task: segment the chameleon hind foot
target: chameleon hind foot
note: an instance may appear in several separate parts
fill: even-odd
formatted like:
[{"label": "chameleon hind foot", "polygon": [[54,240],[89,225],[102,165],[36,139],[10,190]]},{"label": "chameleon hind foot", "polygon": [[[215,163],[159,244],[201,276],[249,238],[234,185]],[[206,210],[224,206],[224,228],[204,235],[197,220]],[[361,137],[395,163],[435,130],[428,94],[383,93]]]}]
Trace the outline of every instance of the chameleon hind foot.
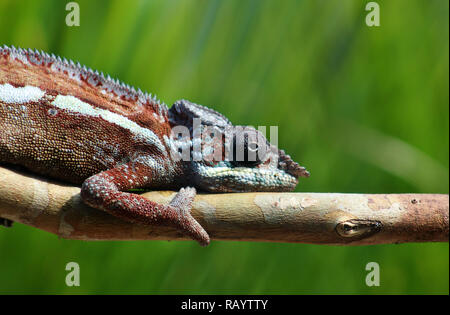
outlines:
[{"label": "chameleon hind foot", "polygon": [[209,244],[210,240],[208,233],[204,229],[194,218],[191,214],[192,204],[196,194],[195,188],[189,187],[181,188],[179,192],[177,193],[168,206],[171,211],[175,211],[178,215],[177,224],[179,228],[192,238],[199,242],[201,246],[206,246]]}]

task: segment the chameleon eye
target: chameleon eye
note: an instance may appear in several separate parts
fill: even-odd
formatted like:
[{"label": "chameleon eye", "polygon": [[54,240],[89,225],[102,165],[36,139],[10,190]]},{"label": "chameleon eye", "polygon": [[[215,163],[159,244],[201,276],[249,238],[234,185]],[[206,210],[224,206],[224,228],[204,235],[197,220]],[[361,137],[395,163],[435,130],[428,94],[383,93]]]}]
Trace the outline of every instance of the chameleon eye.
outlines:
[{"label": "chameleon eye", "polygon": [[259,147],[257,142],[251,142],[253,143],[249,143],[248,146],[248,150],[251,151],[255,151],[255,152],[257,151]]},{"label": "chameleon eye", "polygon": [[237,166],[251,167],[262,163],[259,152],[259,146],[257,140],[254,135],[245,133],[237,133],[233,138],[233,158],[232,163]]}]

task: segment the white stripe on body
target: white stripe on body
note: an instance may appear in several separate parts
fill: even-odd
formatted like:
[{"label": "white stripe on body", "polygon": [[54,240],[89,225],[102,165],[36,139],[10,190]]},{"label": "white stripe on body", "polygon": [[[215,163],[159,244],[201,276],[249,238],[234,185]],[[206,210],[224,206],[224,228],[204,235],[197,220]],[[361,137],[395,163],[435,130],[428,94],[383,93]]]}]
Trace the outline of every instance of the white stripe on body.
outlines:
[{"label": "white stripe on body", "polygon": [[11,104],[22,104],[30,102],[36,102],[40,100],[45,94],[45,92],[38,88],[33,86],[17,87],[17,88],[7,83],[0,85],[0,100],[6,103]]},{"label": "white stripe on body", "polygon": [[51,103],[53,106],[72,112],[94,117],[99,117],[111,123],[119,126],[132,132],[136,138],[145,141],[150,145],[154,145],[167,156],[167,151],[156,134],[149,129],[140,126],[126,117],[104,109],[96,108],[89,104],[84,102],[73,96],[67,95],[58,95]]},{"label": "white stripe on body", "polygon": [[[151,130],[140,126],[136,123],[126,117],[104,109],[96,108],[88,103],[84,102],[73,96],[67,95],[59,95],[50,103],[55,107],[74,113],[101,118],[111,123],[119,126],[130,131],[136,140],[144,141],[149,145],[155,145],[163,154],[167,156],[167,152],[165,147],[155,133]],[[0,85],[0,100],[8,104],[22,104],[30,102],[37,102],[45,96],[45,91],[33,86],[15,87],[7,83]]]}]

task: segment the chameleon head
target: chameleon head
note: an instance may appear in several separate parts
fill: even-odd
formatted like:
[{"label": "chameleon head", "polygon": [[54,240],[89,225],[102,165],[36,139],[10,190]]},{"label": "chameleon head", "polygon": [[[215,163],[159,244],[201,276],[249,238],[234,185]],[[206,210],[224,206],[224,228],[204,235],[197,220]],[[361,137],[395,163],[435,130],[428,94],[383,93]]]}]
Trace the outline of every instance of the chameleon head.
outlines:
[{"label": "chameleon head", "polygon": [[[183,100],[175,103],[169,111],[169,117],[172,124],[180,124],[189,128],[192,139],[190,147],[192,160],[188,162],[193,184],[198,188],[211,192],[238,192],[261,191],[291,191],[297,186],[299,177],[308,177],[309,173],[306,169],[295,162],[283,150],[279,150],[275,145],[269,143],[264,135],[253,127],[232,125],[224,116],[206,107]],[[194,123],[195,119],[201,120],[200,128]]]}]

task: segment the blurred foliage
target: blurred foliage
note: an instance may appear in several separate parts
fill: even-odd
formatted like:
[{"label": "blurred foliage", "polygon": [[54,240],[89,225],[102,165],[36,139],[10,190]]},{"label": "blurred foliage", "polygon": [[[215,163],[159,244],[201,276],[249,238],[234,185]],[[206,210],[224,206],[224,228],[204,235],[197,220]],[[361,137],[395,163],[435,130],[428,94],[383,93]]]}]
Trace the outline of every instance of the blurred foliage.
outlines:
[{"label": "blurred foliage", "polygon": [[[365,25],[365,1],[354,0],[304,1],[239,0],[215,1],[198,0],[168,1],[79,1],[81,9],[81,27],[65,26],[66,1],[0,0],[0,44],[37,48],[76,60],[157,95],[169,105],[181,97],[213,107],[238,124],[279,125],[279,145],[311,171],[312,177],[302,181],[296,191],[387,193],[449,193],[449,2],[445,0],[415,0],[377,1],[381,8],[381,27],[370,28]],[[205,249],[192,242],[96,242],[68,241],[24,225],[16,224],[12,230],[0,229],[0,293],[240,293],[244,294],[359,293],[449,293],[449,244],[413,244],[358,247],[340,247],[297,244],[280,244],[217,242]],[[81,268],[81,286],[76,288],[65,287],[65,263],[77,261]],[[381,286],[376,288],[365,286],[365,264],[371,261],[379,262],[381,270]]]}]

